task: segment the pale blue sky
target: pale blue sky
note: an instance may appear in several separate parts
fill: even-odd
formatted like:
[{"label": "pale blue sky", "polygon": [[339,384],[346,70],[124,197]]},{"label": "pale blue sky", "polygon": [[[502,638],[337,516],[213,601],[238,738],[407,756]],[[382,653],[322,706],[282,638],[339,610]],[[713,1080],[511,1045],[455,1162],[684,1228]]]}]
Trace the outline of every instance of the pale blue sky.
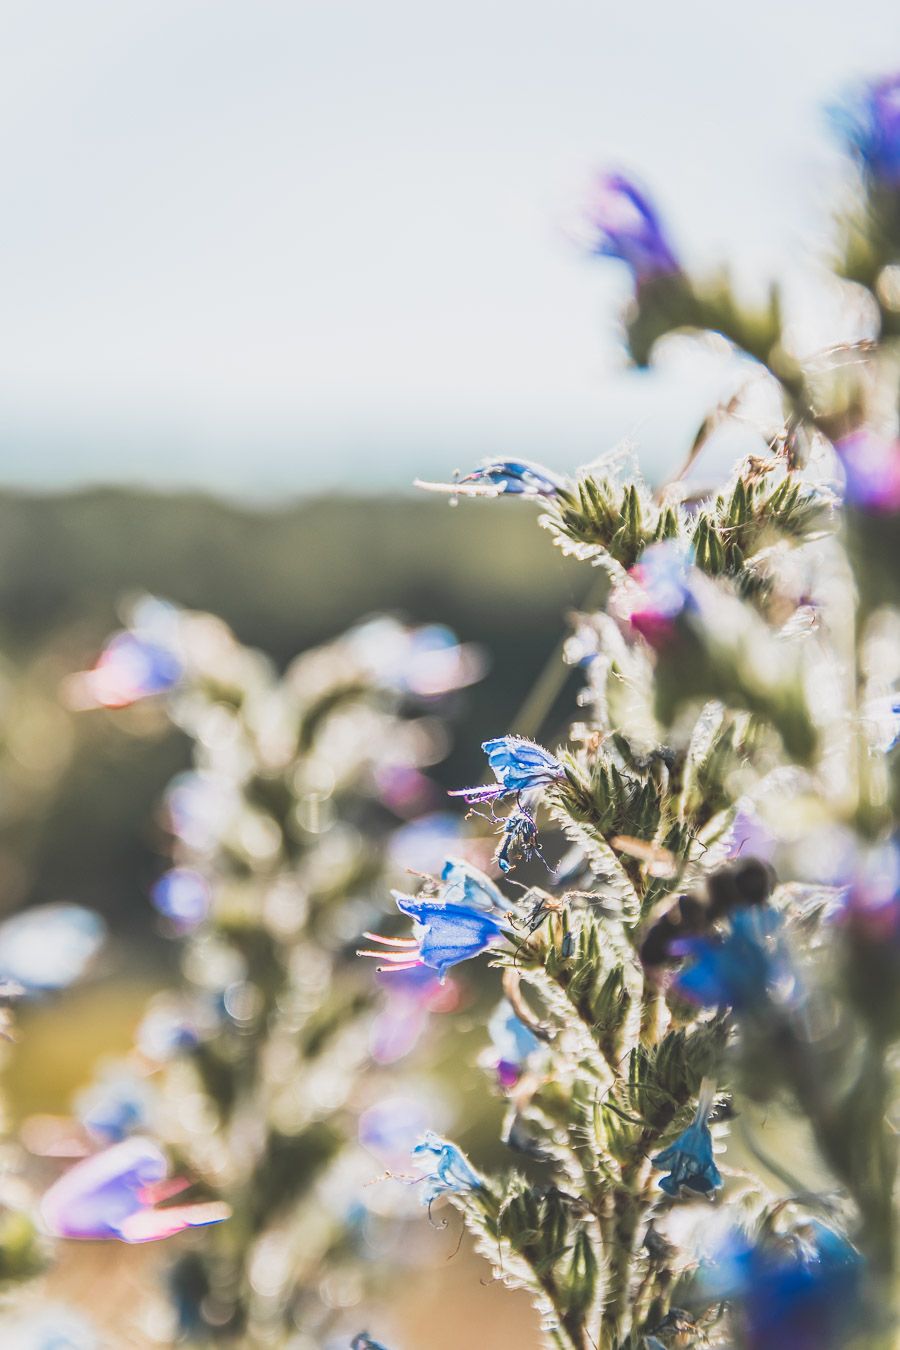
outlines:
[{"label": "pale blue sky", "polygon": [[822,238],[824,209],[839,168],[820,108],[850,78],[896,65],[900,50],[894,0],[819,0],[618,4],[593,0],[6,0],[0,26],[0,481],[34,483],[108,480],[183,483],[275,495],[332,485],[405,486],[414,473],[437,477],[488,453],[521,453],[563,467],[591,458],[628,430],[656,456],[692,433],[712,377],[647,379],[617,373],[612,308],[626,285],[616,266],[581,259],[563,228],[593,165],[633,166],[664,206],[681,249],[698,265],[728,251],[748,282],[788,266]]}]

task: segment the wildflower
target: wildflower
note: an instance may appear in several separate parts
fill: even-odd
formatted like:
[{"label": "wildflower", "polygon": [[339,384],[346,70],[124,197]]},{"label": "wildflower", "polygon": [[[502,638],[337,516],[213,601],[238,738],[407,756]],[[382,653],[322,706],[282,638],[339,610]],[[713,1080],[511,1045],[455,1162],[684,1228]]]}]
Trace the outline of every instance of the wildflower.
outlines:
[{"label": "wildflower", "polygon": [[355,1336],[350,1346],[350,1350],[386,1350],[386,1347],[372,1339],[367,1332],[361,1332]]},{"label": "wildflower", "polygon": [[676,1140],[653,1159],[654,1167],[668,1170],[669,1174],[660,1180],[659,1185],[669,1195],[677,1198],[683,1190],[709,1196],[722,1186],[722,1178],[714,1162],[711,1136],[708,1123],[708,1117],[714,1093],[714,1082],[706,1078],[701,1086],[697,1109],[692,1123]]},{"label": "wildflower", "polygon": [[165,918],[169,919],[178,933],[187,933],[198,927],[207,917],[211,904],[211,893],[209,885],[202,874],[192,869],[179,867],[171,869],[163,874],[151,888],[150,897],[154,906]]},{"label": "wildflower", "polygon": [[527,460],[495,460],[485,462],[472,471],[452,483],[433,483],[416,480],[416,486],[434,491],[443,491],[458,495],[480,496],[521,495],[553,498],[565,485],[563,478],[547,468]]},{"label": "wildflower", "polygon": [[538,842],[538,832],[535,820],[531,814],[524,810],[512,813],[504,822],[503,839],[496,855],[496,860],[502,872],[507,873],[513,868],[516,860],[528,861],[535,855],[542,856],[541,846]]},{"label": "wildflower", "polygon": [[510,904],[496,885],[479,869],[469,862],[450,858],[446,860],[441,872],[441,899],[446,903],[460,903],[482,910],[506,913],[510,908]]},{"label": "wildflower", "polygon": [[229,1207],[217,1202],[156,1208],[157,1203],[183,1191],[190,1183],[182,1179],[167,1180],[168,1165],[160,1148],[149,1138],[135,1136],[77,1163],[49,1188],[41,1202],[41,1214],[50,1233],[58,1237],[96,1240],[115,1239],[131,1243],[161,1239],[188,1228],[220,1222],[229,1216]]},{"label": "wildflower", "polygon": [[458,1194],[483,1189],[483,1182],[458,1147],[452,1143],[443,1140],[432,1131],[427,1131],[422,1140],[412,1148],[413,1159],[426,1165],[431,1166],[433,1170],[424,1173],[418,1180],[426,1183],[422,1195],[422,1203],[429,1206],[441,1195],[451,1193]]},{"label": "wildflower", "polygon": [[630,179],[621,174],[605,173],[598,177],[584,214],[589,233],[588,244],[592,254],[612,257],[627,263],[638,285],[655,277],[674,274],[681,270],[665,235],[659,216],[648,199]]},{"label": "wildflower", "polygon": [[82,976],[102,945],[106,930],[102,919],[95,913],[75,904],[55,903],[31,908],[5,921],[0,927],[0,979],[20,988],[26,994],[38,995],[63,989]]},{"label": "wildflower", "polygon": [[647,546],[636,565],[629,570],[628,580],[619,592],[617,610],[653,648],[661,648],[674,636],[676,620],[692,600],[688,577],[688,557],[682,546],[672,540]]},{"label": "wildflower", "polygon": [[728,1298],[742,1333],[741,1344],[749,1350],[829,1350],[845,1344],[859,1327],[864,1310],[862,1300],[863,1260],[847,1241],[822,1223],[811,1221],[805,1233],[752,1240],[745,1232],[732,1233],[718,1254],[715,1264],[700,1273],[701,1285],[713,1300]]},{"label": "wildflower", "polygon": [[114,709],[128,706],[145,698],[167,692],[175,686],[181,677],[183,669],[181,658],[170,648],[157,641],[129,630],[122,630],[111,637],[92,668],[78,673],[68,680],[67,688],[71,705],[77,708],[104,707]]},{"label": "wildflower", "polygon": [[361,950],[356,954],[383,960],[388,964],[382,970],[403,971],[423,965],[436,969],[442,980],[451,966],[480,954],[490,945],[503,939],[507,925],[502,918],[470,906],[407,896],[398,892],[392,892],[401,912],[413,918],[421,931],[416,939],[391,938],[368,932],[363,936],[385,947],[383,951]]},{"label": "wildflower", "polygon": [[515,1013],[512,1007],[506,1000],[502,1000],[495,1009],[488,1023],[488,1031],[492,1043],[489,1062],[494,1066],[500,1086],[506,1089],[515,1087],[529,1059],[541,1050],[541,1043],[535,1035]]},{"label": "wildflower", "polygon": [[876,180],[891,186],[900,185],[900,71],[867,84],[842,105],[831,110],[833,120],[849,147],[862,162],[865,168]]},{"label": "wildflower", "polygon": [[508,795],[543,788],[565,776],[562,766],[552,754],[530,740],[516,736],[506,736],[484,742],[482,746],[496,780],[494,785],[472,787],[451,791],[450,796],[463,796],[468,803],[491,801]]},{"label": "wildflower", "polygon": [[863,511],[878,514],[900,511],[900,440],[889,441],[861,428],[834,443],[845,473],[845,494],[847,502]]},{"label": "wildflower", "polygon": [[730,1006],[737,1012],[752,1011],[767,1003],[772,986],[789,975],[783,955],[772,946],[771,940],[777,933],[779,920],[776,912],[768,909],[755,908],[734,912],[728,936],[713,935],[687,938],[671,944],[672,955],[692,957],[692,963],[678,974],[676,985],[683,997],[702,1006]]}]

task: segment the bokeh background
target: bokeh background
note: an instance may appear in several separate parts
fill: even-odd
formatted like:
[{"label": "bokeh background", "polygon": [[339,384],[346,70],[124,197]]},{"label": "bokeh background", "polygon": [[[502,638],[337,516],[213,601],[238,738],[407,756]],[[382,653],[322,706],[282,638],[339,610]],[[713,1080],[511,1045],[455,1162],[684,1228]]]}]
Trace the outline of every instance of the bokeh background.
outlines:
[{"label": "bokeh background", "polygon": [[[47,899],[77,899],[106,914],[114,939],[96,980],[69,996],[64,1035],[38,1011],[5,1071],[13,1116],[63,1109],[99,1055],[125,1050],[147,993],[173,977],[174,955],[157,933],[145,892],[162,865],[156,801],[188,749],[161,721],[134,734],[104,715],[76,718],[59,703],[60,680],[91,661],[127,595],[146,590],[216,614],[280,663],[377,609],[446,622],[487,652],[490,673],[467,697],[465,736],[441,771],[445,784],[473,781],[481,738],[504,731],[558,643],[584,582],[537,532],[526,508],[415,495],[412,478],[445,479],[485,455],[517,454],[568,470],[630,440],[651,477],[678,465],[711,401],[729,391],[736,371],[721,350],[672,346],[652,375],[625,371],[612,318],[629,282],[578,249],[577,208],[594,165],[632,166],[654,190],[685,258],[701,268],[727,252],[748,292],[780,275],[803,311],[803,282],[823,241],[822,205],[843,173],[822,107],[847,80],[885,67],[885,37],[897,24],[890,0],[855,9],[838,2],[613,6],[605,0],[459,0],[453,4],[363,0],[11,0],[0,19],[0,652],[0,905],[5,911]],[[452,1347],[475,1326],[491,1348],[537,1343],[525,1306],[481,1284],[469,1257],[439,1232],[432,1271],[407,1293],[397,1314],[414,1344]],[[743,445],[713,446],[710,477]],[[139,1278],[138,1257],[121,1254],[128,1279]]]}]

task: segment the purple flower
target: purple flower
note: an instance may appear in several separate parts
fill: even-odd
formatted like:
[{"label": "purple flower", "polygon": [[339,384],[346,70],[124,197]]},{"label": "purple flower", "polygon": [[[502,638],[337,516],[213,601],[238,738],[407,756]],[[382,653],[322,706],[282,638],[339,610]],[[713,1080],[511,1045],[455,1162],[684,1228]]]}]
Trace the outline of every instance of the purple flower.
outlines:
[{"label": "purple flower", "polygon": [[845,473],[845,495],[848,502],[861,510],[879,514],[900,511],[900,440],[885,440],[862,428],[842,438],[834,443]]},{"label": "purple flower", "polygon": [[605,173],[597,178],[585,215],[590,235],[589,247],[592,253],[617,258],[629,266],[638,285],[655,277],[678,273],[679,265],[665,235],[659,216],[647,198],[629,178],[619,174]]},{"label": "purple flower", "polygon": [[563,767],[552,754],[530,740],[516,736],[506,736],[484,742],[482,746],[496,780],[495,785],[477,786],[452,791],[449,795],[463,797],[470,803],[490,801],[505,796],[543,788],[564,777]]},{"label": "purple flower", "polygon": [[413,1159],[432,1168],[419,1179],[426,1183],[422,1195],[422,1203],[429,1206],[441,1195],[449,1193],[463,1193],[483,1188],[483,1183],[462,1152],[452,1143],[443,1140],[432,1131],[428,1131],[420,1142],[412,1148]]},{"label": "purple flower", "polygon": [[701,1271],[699,1282],[711,1300],[729,1300],[741,1331],[740,1343],[748,1350],[831,1350],[844,1345],[860,1326],[865,1307],[862,1302],[864,1266],[859,1253],[842,1237],[818,1221],[811,1221],[804,1232],[785,1237],[752,1240],[745,1232],[734,1232],[720,1251],[714,1264]]},{"label": "purple flower", "polygon": [[862,86],[855,95],[832,111],[832,118],[846,142],[874,178],[891,186],[900,186],[900,71]]},{"label": "purple flower", "polygon": [[709,1196],[724,1183],[715,1164],[708,1118],[714,1093],[714,1084],[709,1080],[703,1080],[697,1108],[692,1124],[669,1146],[652,1159],[654,1167],[668,1170],[669,1174],[660,1180],[659,1185],[668,1195],[677,1198],[682,1191]]},{"label": "purple flower", "polygon": [[56,1237],[95,1240],[115,1239],[131,1243],[161,1239],[191,1227],[220,1222],[231,1214],[227,1205],[218,1202],[157,1208],[157,1203],[183,1191],[189,1183],[180,1179],[167,1180],[168,1166],[161,1149],[149,1138],[135,1136],[77,1163],[52,1185],[41,1200],[41,1215],[50,1233]]}]

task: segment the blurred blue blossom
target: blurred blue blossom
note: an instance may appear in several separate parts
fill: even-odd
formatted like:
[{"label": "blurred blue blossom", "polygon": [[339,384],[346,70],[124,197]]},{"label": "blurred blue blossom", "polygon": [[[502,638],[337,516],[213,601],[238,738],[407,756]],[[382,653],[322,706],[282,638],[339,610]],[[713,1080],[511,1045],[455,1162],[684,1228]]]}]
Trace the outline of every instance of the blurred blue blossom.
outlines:
[{"label": "blurred blue blossom", "polygon": [[688,957],[691,963],[680,971],[675,982],[678,990],[683,997],[702,1006],[715,1007],[730,1006],[738,1012],[758,1010],[767,1003],[773,986],[788,979],[790,973],[784,955],[773,940],[777,938],[780,925],[780,916],[771,909],[759,907],[750,910],[739,910],[734,913],[728,934],[685,938],[671,944],[672,955]]},{"label": "blurred blue blossom", "polygon": [[840,133],[852,151],[856,153],[872,177],[893,186],[900,185],[900,71],[865,84],[841,104],[831,109],[831,116]]},{"label": "blurred blue blossom", "polygon": [[491,1061],[495,1067],[499,1083],[504,1088],[509,1089],[517,1083],[530,1057],[542,1050],[541,1042],[516,1014],[510,1004],[504,999],[497,1005],[488,1023],[488,1031],[491,1041]]},{"label": "blurred blue blossom", "polygon": [[201,1041],[198,1027],[189,1015],[179,1007],[170,1003],[161,1003],[148,1009],[135,1031],[135,1045],[150,1060],[163,1063],[183,1052],[193,1048]]},{"label": "blurred blue blossom", "polygon": [[384,1346],[370,1337],[365,1331],[355,1336],[350,1346],[350,1350],[387,1350]]},{"label": "blurred blue blossom", "polygon": [[625,605],[623,613],[634,630],[638,632],[654,647],[661,647],[674,635],[676,618],[693,602],[689,579],[689,556],[682,544],[671,539],[646,547],[636,565],[629,570],[627,583],[620,595]]},{"label": "blurred blue blossom", "polygon": [[659,1185],[668,1195],[677,1198],[683,1189],[690,1192],[709,1196],[724,1183],[714,1161],[712,1139],[708,1123],[708,1118],[714,1093],[714,1083],[705,1079],[701,1087],[697,1109],[691,1125],[669,1146],[653,1158],[654,1167],[667,1170],[669,1174],[660,1179]]},{"label": "blurred blue blossom", "polygon": [[211,891],[208,883],[202,874],[194,869],[185,867],[176,867],[165,872],[153,885],[150,892],[151,901],[160,914],[170,920],[177,933],[182,934],[192,931],[206,919],[211,905]]},{"label": "blurred blue blossom", "polygon": [[150,1241],[170,1236],[187,1228],[219,1222],[229,1216],[228,1207],[219,1202],[156,1208],[157,1203],[183,1191],[189,1183],[179,1179],[167,1180],[168,1166],[163,1152],[151,1139],[136,1135],[77,1163],[52,1185],[41,1200],[41,1214],[48,1231],[56,1237],[96,1240],[115,1239],[131,1243]]},{"label": "blurred blue blossom", "polygon": [[388,615],[367,620],[350,631],[343,640],[367,678],[387,688],[425,699],[437,698],[478,681],[484,671],[484,659],[478,648],[470,644],[460,644],[456,634],[446,625],[436,624],[409,626]]},{"label": "blurred blue blossom", "polygon": [[543,788],[564,777],[564,771],[559,761],[549,752],[530,740],[516,736],[505,736],[484,742],[482,746],[496,780],[495,785],[477,786],[451,791],[450,796],[462,796],[470,803],[490,801],[505,796]]},{"label": "blurred blue blossom", "polygon": [[83,1126],[92,1135],[108,1143],[118,1142],[131,1134],[146,1129],[156,1094],[148,1079],[141,1076],[125,1063],[105,1070],[94,1084],[79,1095],[75,1102],[76,1111]]},{"label": "blurred blue blossom", "polygon": [[592,253],[621,260],[630,268],[636,282],[640,284],[657,276],[678,273],[679,265],[665,234],[659,215],[646,196],[630,178],[618,173],[603,173],[597,177],[584,214],[588,235],[588,247]]},{"label": "blurred blue blossom", "polygon": [[826,1350],[847,1344],[846,1338],[858,1328],[862,1317],[864,1264],[858,1252],[843,1238],[818,1221],[811,1221],[802,1235],[752,1240],[745,1232],[732,1232],[711,1266],[701,1270],[700,1285],[711,1299],[728,1299],[734,1307],[741,1334],[741,1344],[748,1350]]},{"label": "blurred blue blossom", "polygon": [[449,1193],[463,1193],[483,1188],[482,1180],[456,1145],[442,1139],[432,1131],[427,1131],[422,1140],[412,1148],[412,1157],[416,1162],[431,1168],[418,1179],[425,1183],[422,1194],[422,1203],[429,1206],[440,1196]]},{"label": "blurred blue blossom", "polygon": [[31,908],[5,921],[0,927],[0,980],[19,986],[26,994],[35,995],[52,992],[66,987],[82,976],[102,945],[107,930],[99,915],[78,905],[67,903],[54,903]]},{"label": "blurred blue blossom", "polygon": [[128,706],[144,698],[167,692],[175,686],[181,677],[183,668],[181,658],[168,646],[129,630],[123,630],[111,636],[92,669],[78,673],[68,681],[69,702],[74,706],[84,708],[99,706],[114,709]]}]

